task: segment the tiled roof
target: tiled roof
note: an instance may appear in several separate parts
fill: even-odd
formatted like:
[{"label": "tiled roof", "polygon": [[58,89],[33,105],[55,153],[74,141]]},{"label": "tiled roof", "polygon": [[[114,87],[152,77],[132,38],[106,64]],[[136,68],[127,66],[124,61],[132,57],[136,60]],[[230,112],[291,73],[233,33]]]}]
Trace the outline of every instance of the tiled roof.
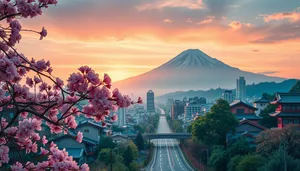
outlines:
[{"label": "tiled roof", "polygon": [[300,93],[276,93],[275,96],[275,98],[273,102],[271,102],[272,104],[281,103],[300,103]]},{"label": "tiled roof", "polygon": [[245,103],[240,100],[237,100],[233,101],[230,105],[230,107],[234,107],[238,105],[243,105],[249,108],[256,110],[258,110],[258,109],[251,105]]},{"label": "tiled roof", "polygon": [[268,115],[273,116],[278,116],[283,117],[281,116],[285,117],[283,116],[288,117],[300,116],[300,113],[286,113],[282,112],[278,111],[280,112],[275,112]]},{"label": "tiled roof", "polygon": [[254,114],[235,114],[235,115],[239,120],[246,119],[254,120],[258,120],[263,119],[261,117],[257,116]]},{"label": "tiled roof", "polygon": [[245,119],[244,119],[240,121],[239,125],[246,124],[247,123],[254,126],[263,130],[265,130],[269,129],[255,122]]},{"label": "tiled roof", "polygon": [[81,158],[84,153],[84,149],[82,148],[66,148],[67,153],[68,151],[69,156],[72,156],[75,160],[77,158]]},{"label": "tiled roof", "polygon": [[271,102],[267,99],[261,98],[259,99],[254,101],[253,103],[269,103]]},{"label": "tiled roof", "polygon": [[[64,138],[68,137],[74,139],[76,141],[75,139],[76,135],[74,132],[70,131],[69,134],[63,135],[59,137],[55,138],[50,141],[49,142],[58,140]],[[83,143],[94,145],[97,145],[99,142],[95,140],[85,137],[83,137],[82,142]]]}]

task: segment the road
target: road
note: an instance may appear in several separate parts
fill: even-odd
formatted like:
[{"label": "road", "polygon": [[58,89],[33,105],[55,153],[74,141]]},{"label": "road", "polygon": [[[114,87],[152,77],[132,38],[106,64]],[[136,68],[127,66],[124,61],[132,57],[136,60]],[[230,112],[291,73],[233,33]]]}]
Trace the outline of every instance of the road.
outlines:
[{"label": "road", "polygon": [[[193,170],[189,165],[185,159],[183,155],[179,146],[179,142],[175,139],[160,139],[151,141],[154,143],[155,147],[152,160],[146,169],[148,171],[193,171]],[[160,118],[158,126],[157,133],[171,133],[171,130],[168,124],[165,116],[160,116]],[[163,110],[159,108],[161,110],[161,114],[164,115],[165,113]]]}]

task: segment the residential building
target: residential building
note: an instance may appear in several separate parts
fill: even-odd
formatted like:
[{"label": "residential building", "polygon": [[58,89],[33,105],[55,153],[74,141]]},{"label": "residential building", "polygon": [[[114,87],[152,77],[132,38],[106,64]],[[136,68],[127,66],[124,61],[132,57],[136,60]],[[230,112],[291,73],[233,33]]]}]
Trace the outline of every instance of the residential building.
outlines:
[{"label": "residential building", "polygon": [[234,141],[237,139],[241,137],[243,137],[249,142],[251,146],[255,146],[255,141],[257,136],[260,132],[269,129],[261,125],[256,122],[251,121],[246,119],[243,119],[239,121],[239,125],[236,128],[234,133],[232,132],[228,132],[226,136],[227,143],[228,142]]},{"label": "residential building", "polygon": [[259,116],[262,110],[264,110],[270,103],[271,102],[267,99],[262,97],[262,98],[259,99],[254,101],[253,104],[254,107],[258,109],[257,111],[256,109],[256,115]]},{"label": "residential building", "polygon": [[262,118],[258,116],[257,116],[255,112],[258,109],[254,107],[248,104],[247,104],[240,100],[236,100],[230,104],[231,112],[236,116],[238,120],[242,120],[245,119],[257,122]]},{"label": "residential building", "polygon": [[203,104],[195,103],[188,103],[184,108],[184,115],[185,121],[191,120],[192,119],[197,115],[198,115],[203,112],[203,107],[202,109]]},{"label": "residential building", "polygon": [[239,77],[241,78],[237,79],[236,94],[236,98],[237,100],[241,100],[244,101],[246,97],[246,81],[244,77]]},{"label": "residential building", "polygon": [[278,128],[282,128],[285,126],[289,124],[295,124],[299,125],[300,124],[299,119],[300,121],[300,93],[277,93],[276,92],[274,101],[271,102],[271,104],[277,105],[276,111],[275,112],[270,114],[270,116],[276,117],[278,121]]},{"label": "residential building", "polygon": [[229,104],[233,102],[234,98],[233,100],[233,94],[231,90],[225,90],[222,95],[222,99],[226,100]]},{"label": "residential building", "polygon": [[206,98],[202,97],[198,98],[200,97],[196,97],[192,98],[189,98],[188,104],[189,103],[193,103],[202,104],[206,104],[207,103]]},{"label": "residential building", "polygon": [[[85,163],[87,158],[88,159],[94,159],[97,151],[97,145],[99,144],[101,135],[107,135],[111,134],[111,131],[105,127],[104,127],[99,123],[94,122],[96,121],[90,120],[84,120],[79,122],[76,131],[79,131],[83,133],[83,138],[82,143],[77,142],[76,139],[76,132],[74,131],[69,131],[69,133],[55,138],[49,141],[50,142],[52,141],[56,143],[59,149],[64,149],[64,148],[68,151],[70,156],[74,156],[73,157],[76,161],[81,163],[81,162]],[[108,127],[112,124],[108,123]]]},{"label": "residential building", "polygon": [[112,136],[112,138],[113,142],[118,143],[125,143],[129,141],[131,139],[129,138],[128,137],[128,136],[120,134],[116,134]]},{"label": "residential building", "polygon": [[172,104],[171,109],[171,118],[174,119],[178,119],[178,116],[184,113],[184,109],[186,104],[185,103],[185,102],[178,100],[174,100],[176,101]]},{"label": "residential building", "polygon": [[151,90],[150,89],[147,93],[147,112],[151,113],[155,113],[155,107],[154,96],[154,92]]}]

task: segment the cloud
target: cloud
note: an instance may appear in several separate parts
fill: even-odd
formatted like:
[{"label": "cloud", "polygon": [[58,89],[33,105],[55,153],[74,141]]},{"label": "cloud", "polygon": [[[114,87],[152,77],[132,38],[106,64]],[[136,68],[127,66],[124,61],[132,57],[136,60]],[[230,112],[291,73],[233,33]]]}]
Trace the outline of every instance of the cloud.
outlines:
[{"label": "cloud", "polygon": [[279,71],[263,71],[265,72],[260,72],[257,74],[267,75],[271,75],[279,73]]},{"label": "cloud", "polygon": [[248,23],[242,23],[238,21],[233,21],[229,23],[228,26],[235,30],[238,30],[242,28],[243,27],[249,27],[247,28],[252,27],[252,24]]},{"label": "cloud", "polygon": [[261,51],[257,49],[253,49],[252,52],[259,52]]},{"label": "cloud", "polygon": [[185,22],[189,23],[193,23],[193,20],[190,18],[189,18],[185,20],[187,21]]},{"label": "cloud", "polygon": [[208,19],[205,19],[197,23],[199,25],[205,24],[209,24],[209,23],[213,22],[215,17],[213,16],[212,16],[205,17]]},{"label": "cloud", "polygon": [[148,3],[140,5],[136,7],[139,11],[150,10],[156,9],[171,8],[179,8],[179,7],[191,9],[200,9],[204,8],[204,6],[202,0],[156,0],[152,3]]},{"label": "cloud", "polygon": [[275,21],[284,20],[288,20],[292,22],[295,22],[300,20],[300,12],[285,12],[281,13],[276,13],[269,15],[261,15],[259,16],[263,16],[265,22]]},{"label": "cloud", "polygon": [[172,23],[173,21],[169,19],[164,19],[164,21],[162,22],[167,23]]}]

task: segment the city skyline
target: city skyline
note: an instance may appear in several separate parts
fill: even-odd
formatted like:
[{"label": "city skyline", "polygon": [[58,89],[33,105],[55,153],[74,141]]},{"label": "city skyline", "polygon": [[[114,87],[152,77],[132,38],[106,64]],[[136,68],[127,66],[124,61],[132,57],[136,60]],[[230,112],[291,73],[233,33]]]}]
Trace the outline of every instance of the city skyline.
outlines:
[{"label": "city skyline", "polygon": [[93,0],[81,2],[76,0],[75,2],[67,1],[59,2],[57,6],[44,11],[44,15],[23,24],[25,29],[36,29],[44,26],[48,31],[48,35],[41,43],[34,34],[23,34],[23,41],[28,41],[26,45],[17,46],[25,55],[39,59],[45,58],[50,60],[54,69],[54,75],[65,79],[82,64],[92,66],[101,76],[104,72],[111,75],[113,82],[144,73],[166,62],[184,50],[192,48],[200,49],[210,55],[232,66],[248,71],[274,76],[289,78],[300,78],[300,69],[296,66],[300,62],[299,53],[299,36],[300,2],[295,0],[286,3],[278,0],[274,1],[229,1],[194,1],[190,0],[180,1],[175,0],[165,1],[144,1],[130,0],[125,2],[121,1],[97,1]]}]

